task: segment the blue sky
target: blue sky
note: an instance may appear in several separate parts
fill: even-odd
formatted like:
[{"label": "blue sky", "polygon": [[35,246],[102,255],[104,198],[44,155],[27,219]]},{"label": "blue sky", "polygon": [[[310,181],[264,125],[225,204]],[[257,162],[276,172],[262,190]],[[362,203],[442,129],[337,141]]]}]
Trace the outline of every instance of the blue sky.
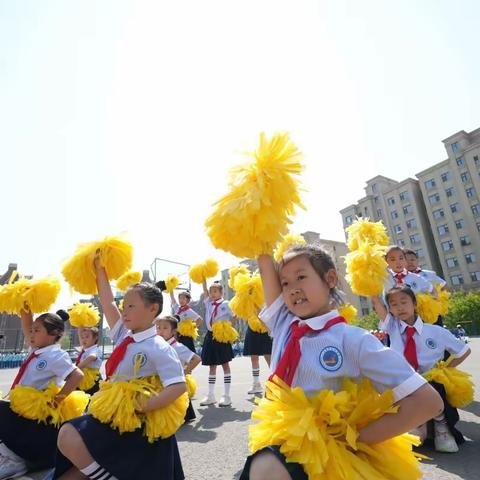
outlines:
[{"label": "blue sky", "polygon": [[460,130],[480,128],[479,65],[480,3],[473,1],[278,1],[90,1],[0,1],[0,153],[2,241],[0,252],[0,271],[11,261],[19,263],[21,272],[38,276],[58,272],[62,261],[71,254],[76,243],[126,231],[134,243],[136,268],[147,268],[155,256],[191,263],[214,255],[226,268],[236,260],[212,249],[202,229],[212,202],[225,191],[227,168],[243,159],[237,153],[255,145],[259,131],[289,130],[305,155],[304,200],[308,209],[297,216],[293,229],[319,231],[324,238],[343,240],[341,217],[337,211],[361,198],[365,181],[378,173],[400,180],[446,158],[441,140]]}]

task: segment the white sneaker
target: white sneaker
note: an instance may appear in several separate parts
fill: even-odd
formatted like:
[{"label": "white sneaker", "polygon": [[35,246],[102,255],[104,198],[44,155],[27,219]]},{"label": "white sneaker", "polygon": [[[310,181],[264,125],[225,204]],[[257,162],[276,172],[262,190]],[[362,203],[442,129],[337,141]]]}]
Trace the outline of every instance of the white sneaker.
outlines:
[{"label": "white sneaker", "polygon": [[253,387],[246,393],[251,394],[261,394],[264,392],[260,383],[255,383],[251,386]]},{"label": "white sneaker", "polygon": [[23,460],[17,461],[5,456],[0,456],[0,480],[10,479],[17,478],[24,475],[28,470],[26,464]]},{"label": "white sneaker", "polygon": [[226,395],[223,395],[220,400],[219,404],[217,404],[221,407],[225,407],[230,406],[232,402],[231,401],[231,397]]},{"label": "white sneaker", "polygon": [[214,395],[206,395],[208,396],[204,397],[200,403],[200,406],[203,406],[212,405],[216,403],[216,400]]},{"label": "white sneaker", "polygon": [[458,445],[456,443],[455,439],[448,430],[448,426],[439,422],[434,421],[434,439],[435,451],[443,453],[455,453],[459,451]]},{"label": "white sneaker", "polygon": [[409,433],[413,435],[418,436],[420,441],[420,445],[422,445],[427,437],[427,424],[425,423],[410,432]]}]

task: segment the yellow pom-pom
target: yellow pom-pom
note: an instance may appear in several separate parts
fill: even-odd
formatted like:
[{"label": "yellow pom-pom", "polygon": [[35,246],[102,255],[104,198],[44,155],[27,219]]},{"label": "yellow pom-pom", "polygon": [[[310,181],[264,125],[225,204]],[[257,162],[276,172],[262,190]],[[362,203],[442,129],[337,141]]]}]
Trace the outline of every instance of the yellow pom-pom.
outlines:
[{"label": "yellow pom-pom", "polygon": [[447,290],[443,290],[441,285],[439,284],[434,284],[434,287],[436,291],[438,299],[439,305],[440,310],[439,313],[441,316],[445,316],[448,314],[450,305],[450,298],[451,294]]},{"label": "yellow pom-pom", "polygon": [[417,304],[417,308],[418,314],[422,320],[426,323],[433,324],[438,320],[442,306],[438,299],[429,294],[417,293],[416,296]]},{"label": "yellow pom-pom", "polygon": [[343,317],[344,317],[348,324],[349,323],[356,319],[358,311],[357,310],[353,305],[349,304],[345,304],[339,307],[338,308],[339,314]]},{"label": "yellow pom-pom", "polygon": [[256,151],[250,154],[255,160],[235,167],[230,173],[231,177],[229,182],[230,192],[216,202],[214,211],[206,221],[207,232],[214,246],[242,258],[255,258],[264,253],[270,254],[282,236],[286,234],[296,207],[303,207],[299,195],[299,185],[296,176],[300,174],[303,168],[299,160],[301,154],[296,146],[290,139],[287,133],[275,134],[270,140],[262,132],[259,146]]},{"label": "yellow pom-pom", "polygon": [[118,303],[118,307],[120,311],[123,311],[124,307],[124,298],[121,298]]},{"label": "yellow pom-pom", "polygon": [[211,278],[217,275],[219,268],[218,263],[213,259],[207,259],[205,262],[198,264],[193,265],[190,269],[189,272],[190,279],[195,283],[201,284],[209,278]]},{"label": "yellow pom-pom", "polygon": [[278,264],[282,260],[284,255],[288,249],[296,245],[305,245],[306,241],[302,235],[286,234],[277,246],[274,251],[274,259]]},{"label": "yellow pom-pom", "polygon": [[439,361],[436,366],[423,375],[428,381],[434,381],[444,385],[447,399],[450,404],[456,408],[464,408],[474,400],[474,385],[471,380],[471,375],[456,368],[448,366],[449,362]]},{"label": "yellow pom-pom", "polygon": [[10,393],[10,405],[13,411],[22,417],[44,423],[50,423],[58,427],[64,422],[82,415],[88,403],[89,396],[79,390],[71,393],[54,408],[54,397],[58,394],[61,389],[55,383],[51,383],[46,390],[38,390],[32,387],[17,385]]},{"label": "yellow pom-pom", "polygon": [[250,317],[252,318],[248,319],[248,324],[251,330],[257,333],[266,333],[269,331],[268,330],[258,317]]},{"label": "yellow pom-pom", "polygon": [[233,313],[237,316],[248,321],[251,318],[256,318],[265,301],[262,282],[259,274],[245,274],[241,273],[236,275],[234,285],[235,295],[229,303],[229,305]]},{"label": "yellow pom-pom", "polygon": [[418,460],[412,450],[412,445],[418,445],[417,437],[405,434],[377,444],[367,445],[358,441],[359,430],[383,415],[396,412],[398,407],[393,407],[393,393],[389,390],[380,395],[374,389],[368,380],[364,380],[359,384],[349,380],[344,380],[343,391],[337,393],[326,389],[320,391],[312,397],[308,398],[300,387],[291,388],[275,376],[274,381],[267,381],[265,397],[257,401],[258,405],[252,414],[252,418],[260,422],[249,427],[250,435],[250,449],[254,452],[271,445],[278,445],[288,462],[296,462],[301,464],[310,480],[369,480],[374,479],[407,480],[421,478],[422,474],[419,468]]},{"label": "yellow pom-pom", "polygon": [[189,398],[193,398],[196,392],[197,388],[197,384],[194,378],[189,374],[185,375],[185,376],[187,388],[187,391]]},{"label": "yellow pom-pom", "polygon": [[353,292],[358,295],[370,297],[380,295],[383,290],[384,283],[387,277],[387,264],[384,258],[385,252],[385,247],[366,243],[359,246],[357,250],[348,253],[345,258],[347,275],[346,279],[350,285]]},{"label": "yellow pom-pom", "polygon": [[244,274],[248,274],[249,270],[246,265],[242,264],[229,268],[229,277],[228,284],[231,289],[234,289],[234,282],[236,275],[241,273]]},{"label": "yellow pom-pom", "polygon": [[199,334],[198,332],[198,328],[196,322],[189,318],[184,318],[178,325],[178,333],[183,336],[189,337],[195,340],[197,339]]},{"label": "yellow pom-pom", "polygon": [[366,218],[357,218],[346,230],[348,236],[347,245],[350,251],[357,250],[363,243],[369,243],[374,245],[387,246],[389,245],[389,238],[385,227],[381,221],[377,222],[373,222]]},{"label": "yellow pom-pom", "polygon": [[100,320],[100,315],[98,309],[89,303],[78,303],[71,307],[68,312],[69,314],[69,320],[71,325],[76,328],[92,327],[97,326]]},{"label": "yellow pom-pom", "polygon": [[83,391],[87,391],[93,388],[100,375],[99,369],[91,368],[84,368],[82,371],[84,375],[83,379],[78,386],[78,390],[79,389]]},{"label": "yellow pom-pom", "polygon": [[237,331],[233,327],[230,322],[226,320],[216,322],[212,324],[212,332],[214,340],[221,343],[232,343],[236,341],[239,336]]},{"label": "yellow pom-pom", "polygon": [[177,287],[181,283],[179,278],[175,276],[171,275],[168,275],[165,280],[166,288],[166,292],[169,293],[173,292]]},{"label": "yellow pom-pom", "polygon": [[132,264],[133,248],[130,243],[119,237],[111,237],[107,237],[102,241],[92,242],[81,244],[72,258],[64,264],[62,271],[63,276],[73,289],[82,294],[97,294],[96,277],[94,266],[94,261],[97,250],[100,252],[100,263],[105,269],[109,280],[116,280],[130,268]]},{"label": "yellow pom-pom", "polygon": [[128,271],[123,274],[117,279],[116,284],[116,288],[124,293],[130,286],[140,282],[142,278],[142,273],[138,271]]}]

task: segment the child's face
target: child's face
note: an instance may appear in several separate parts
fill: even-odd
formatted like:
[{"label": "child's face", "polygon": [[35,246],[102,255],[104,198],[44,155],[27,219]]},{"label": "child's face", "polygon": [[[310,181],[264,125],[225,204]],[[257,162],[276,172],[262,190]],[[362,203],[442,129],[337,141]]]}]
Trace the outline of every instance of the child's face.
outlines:
[{"label": "child's face", "polygon": [[389,296],[389,308],[392,315],[397,318],[403,321],[409,325],[414,325],[416,318],[415,307],[414,303],[409,295],[403,292],[396,292]]},{"label": "child's face", "polygon": [[154,320],[158,312],[158,304],[146,304],[141,296],[137,291],[130,289],[125,293],[122,315],[126,327],[133,331],[141,331],[151,327]]},{"label": "child's face", "polygon": [[156,322],[156,326],[157,334],[158,335],[162,337],[166,340],[168,340],[173,337],[175,332],[171,325],[168,321],[162,320]]},{"label": "child's face", "polygon": [[180,306],[184,306],[188,304],[188,297],[183,294],[180,294],[179,297],[178,296]]},{"label": "child's face", "polygon": [[220,288],[216,286],[211,286],[209,290],[209,292],[210,298],[214,301],[219,300],[221,297],[222,299],[222,292]]},{"label": "child's face", "polygon": [[280,271],[280,279],[284,301],[290,311],[299,318],[306,319],[326,313],[330,310],[330,289],[335,286],[337,277],[335,270],[330,270],[326,276],[326,281],[323,280],[315,270],[306,256],[300,255],[287,262]]},{"label": "child's face", "polygon": [[34,348],[40,348],[55,344],[57,339],[56,335],[52,335],[48,333],[42,321],[35,320],[32,325],[30,333],[30,345]]},{"label": "child's face", "polygon": [[399,250],[390,251],[386,257],[386,261],[389,267],[393,272],[398,273],[402,272],[406,267],[406,263],[405,256],[403,252]]},{"label": "child's face", "polygon": [[419,263],[418,259],[415,255],[411,254],[406,254],[405,257],[407,266],[406,267],[408,271],[413,272],[418,268],[418,263]]},{"label": "child's face", "polygon": [[92,346],[97,343],[97,338],[93,333],[93,332],[87,329],[83,328],[82,327],[79,331],[79,336],[80,342],[83,348],[88,348]]}]

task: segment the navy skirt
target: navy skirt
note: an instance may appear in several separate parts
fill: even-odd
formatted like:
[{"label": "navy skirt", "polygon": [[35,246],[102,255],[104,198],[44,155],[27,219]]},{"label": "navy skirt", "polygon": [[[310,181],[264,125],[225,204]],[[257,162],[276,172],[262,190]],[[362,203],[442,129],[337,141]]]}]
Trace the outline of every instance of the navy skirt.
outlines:
[{"label": "navy skirt", "polygon": [[189,400],[189,404],[185,415],[185,422],[189,422],[194,420],[196,417],[196,416],[191,400]]},{"label": "navy skirt", "polygon": [[184,345],[196,354],[196,350],[195,348],[194,341],[191,337],[180,335],[178,335],[177,338],[178,342],[182,343]]},{"label": "navy skirt", "polygon": [[202,361],[202,365],[221,365],[231,361],[234,357],[232,346],[230,343],[224,343],[218,342],[213,339],[213,335],[211,331],[208,330],[203,343],[201,357]]},{"label": "navy skirt", "polygon": [[21,417],[11,410],[9,402],[4,401],[0,401],[0,440],[3,441],[8,448],[31,464],[33,469],[41,469],[52,468],[55,464],[56,447],[57,443],[58,429],[52,425],[41,423]]},{"label": "navy skirt", "polygon": [[268,333],[261,333],[255,332],[248,327],[246,332],[244,344],[243,354],[244,356],[259,355],[270,355],[272,350],[272,339]]},{"label": "navy skirt", "polygon": [[[149,443],[147,438],[143,436],[142,429],[122,434],[89,415],[85,415],[67,422],[77,430],[94,460],[111,474],[120,480],[143,479],[168,480],[185,480],[179,452],[175,436]],[[53,479],[57,479],[73,467],[72,463],[57,450],[57,457]]]}]

